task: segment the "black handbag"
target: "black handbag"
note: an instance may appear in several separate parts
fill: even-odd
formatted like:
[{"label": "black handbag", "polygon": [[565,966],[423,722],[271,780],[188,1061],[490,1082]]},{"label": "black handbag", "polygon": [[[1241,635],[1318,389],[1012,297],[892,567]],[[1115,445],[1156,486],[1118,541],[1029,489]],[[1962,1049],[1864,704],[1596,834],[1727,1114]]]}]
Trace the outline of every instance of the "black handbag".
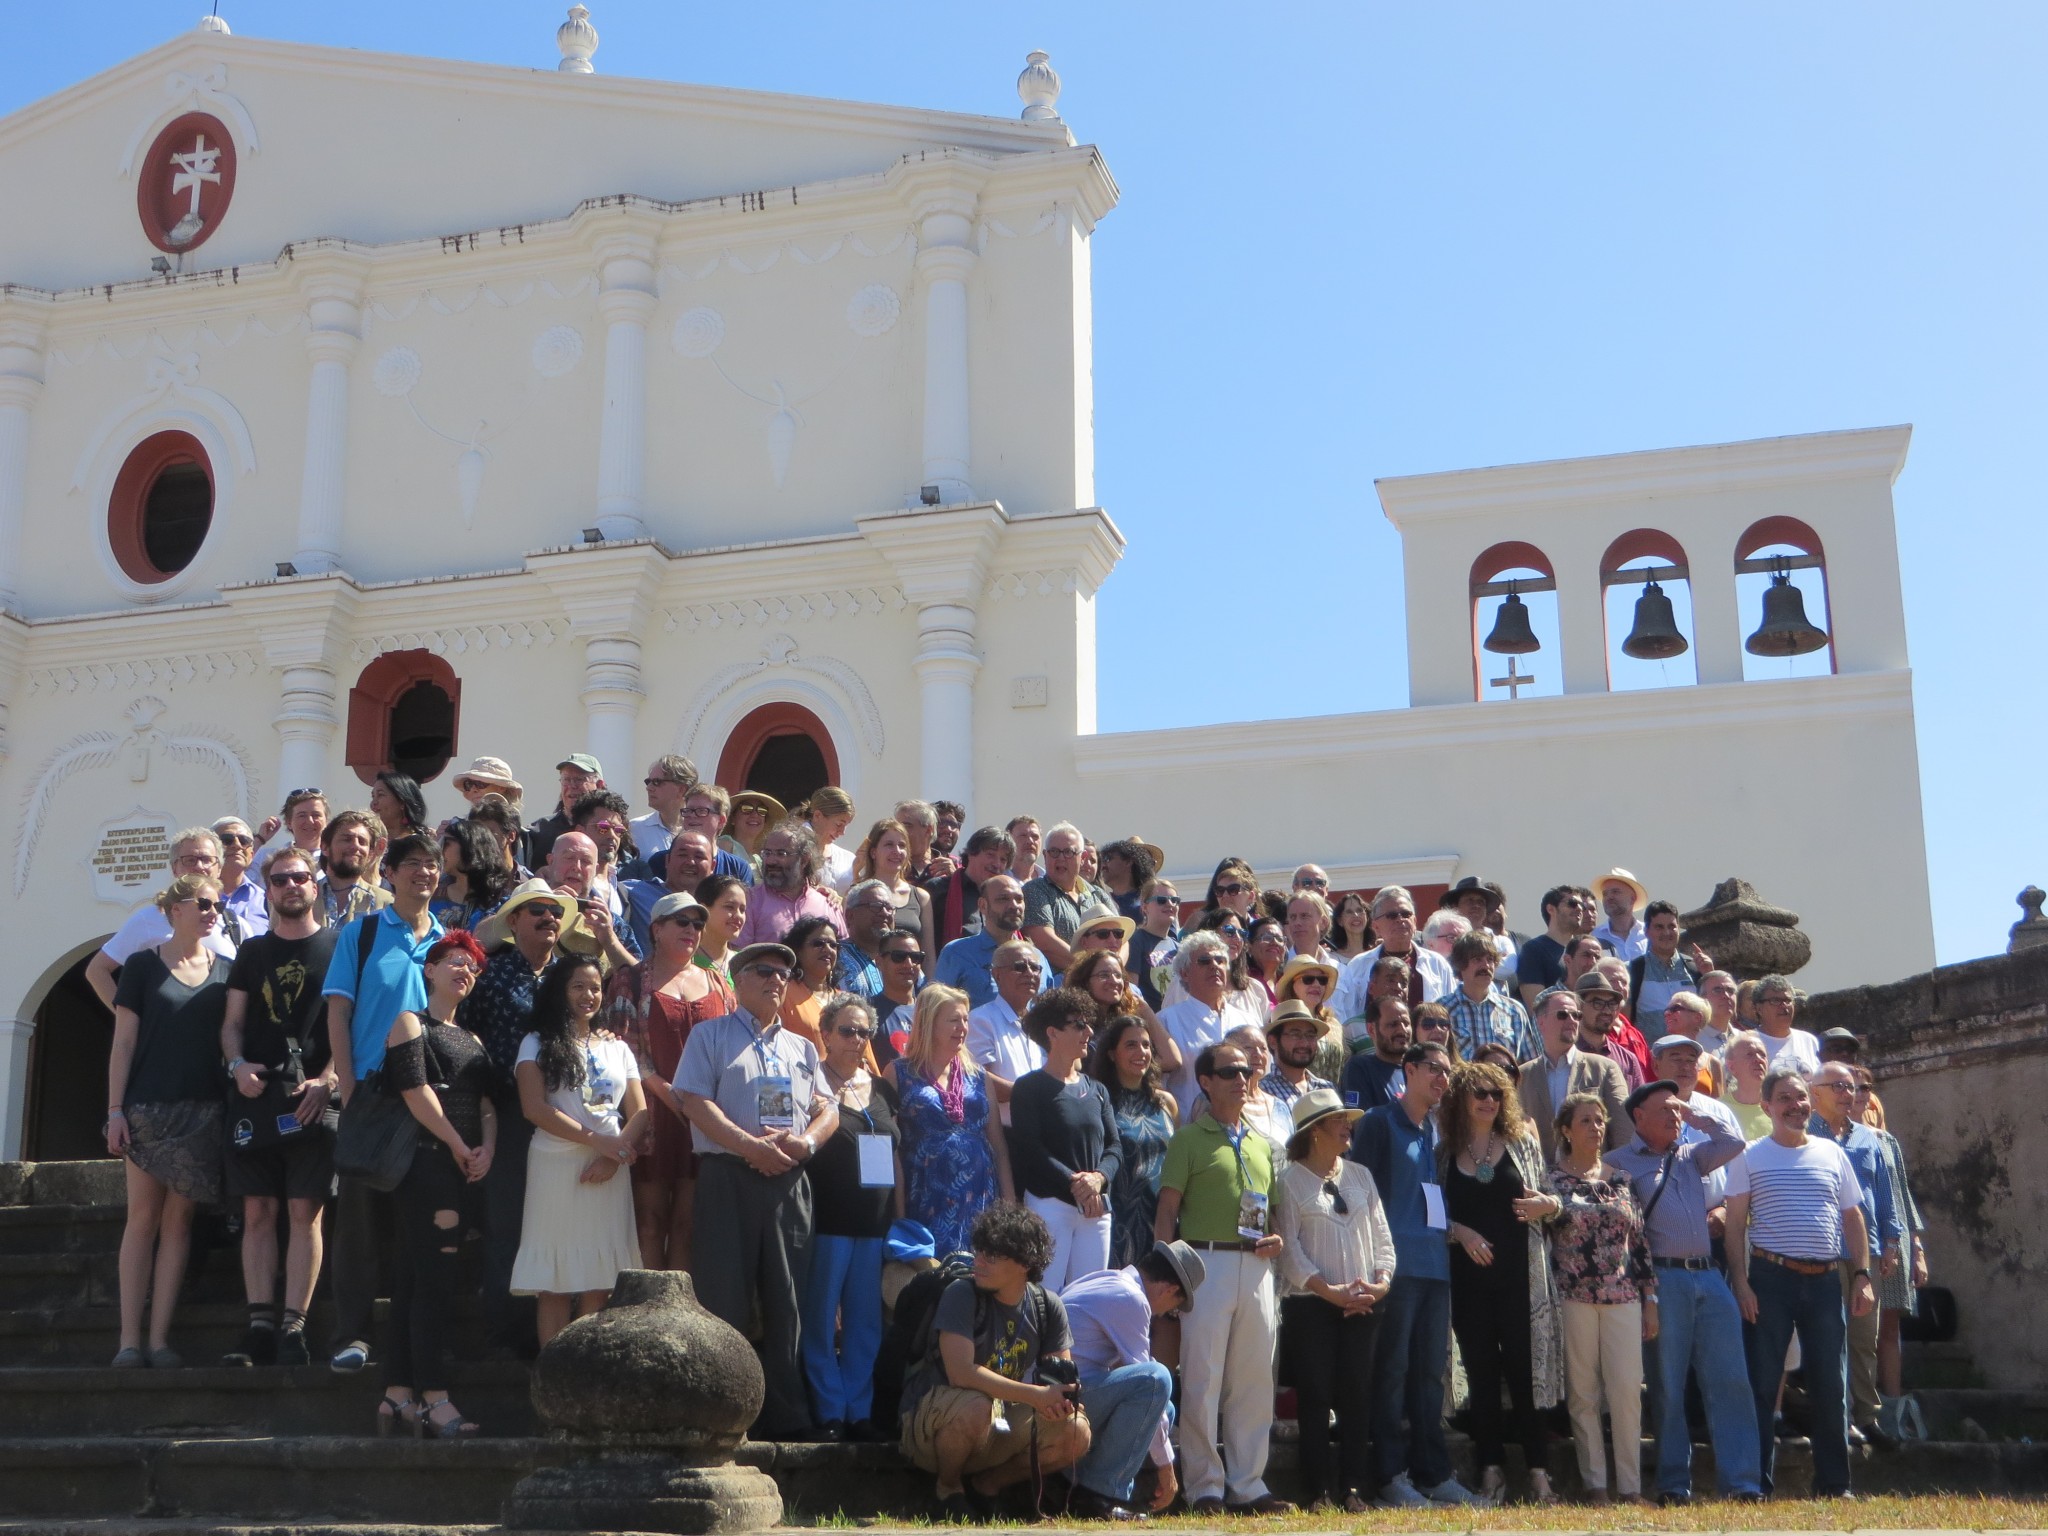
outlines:
[{"label": "black handbag", "polygon": [[[401,1097],[384,1092],[381,1071],[373,1071],[360,1077],[355,1091],[341,1112],[334,1153],[335,1169],[340,1176],[363,1179],[374,1191],[389,1192],[402,1182],[410,1168],[417,1143],[418,1123]],[[356,993],[359,997],[378,928],[378,914],[374,912],[359,920],[357,954]]]}]

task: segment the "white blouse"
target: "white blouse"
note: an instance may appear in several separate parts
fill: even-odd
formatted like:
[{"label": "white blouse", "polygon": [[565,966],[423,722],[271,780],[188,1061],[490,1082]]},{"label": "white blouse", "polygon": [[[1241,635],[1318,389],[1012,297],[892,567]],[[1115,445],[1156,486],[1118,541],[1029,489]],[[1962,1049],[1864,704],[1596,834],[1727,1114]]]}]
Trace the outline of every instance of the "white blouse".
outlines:
[{"label": "white blouse", "polygon": [[[1285,1240],[1279,1261],[1288,1294],[1306,1294],[1310,1278],[1319,1277],[1338,1288],[1358,1279],[1374,1283],[1392,1278],[1396,1264],[1392,1237],[1377,1190],[1368,1171],[1348,1158],[1339,1160],[1334,1176],[1326,1180],[1300,1162],[1290,1163],[1277,1180],[1277,1233]],[[1347,1211],[1340,1216],[1327,1186],[1334,1183]]]}]

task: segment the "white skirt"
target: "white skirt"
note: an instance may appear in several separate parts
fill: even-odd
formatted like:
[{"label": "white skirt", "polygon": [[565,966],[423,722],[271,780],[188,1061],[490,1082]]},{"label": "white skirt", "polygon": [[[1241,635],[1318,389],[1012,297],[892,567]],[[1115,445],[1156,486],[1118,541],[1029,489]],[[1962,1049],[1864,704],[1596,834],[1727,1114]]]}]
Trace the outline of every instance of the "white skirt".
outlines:
[{"label": "white skirt", "polygon": [[621,1270],[641,1268],[629,1170],[623,1166],[604,1184],[582,1184],[579,1177],[594,1155],[589,1148],[537,1131],[529,1148],[521,1242],[511,1275],[512,1294],[610,1292]]}]

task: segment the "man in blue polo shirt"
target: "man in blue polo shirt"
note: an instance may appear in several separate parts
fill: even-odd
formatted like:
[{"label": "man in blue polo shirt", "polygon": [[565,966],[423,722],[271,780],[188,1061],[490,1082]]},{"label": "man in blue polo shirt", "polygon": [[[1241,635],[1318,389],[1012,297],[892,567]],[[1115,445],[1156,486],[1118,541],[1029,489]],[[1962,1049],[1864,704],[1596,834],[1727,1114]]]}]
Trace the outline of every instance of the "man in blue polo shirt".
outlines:
[{"label": "man in blue polo shirt", "polygon": [[[981,931],[952,940],[941,949],[933,980],[966,991],[974,1009],[992,1002],[999,993],[992,972],[993,957],[1000,946],[1018,937],[1026,908],[1022,885],[1007,874],[994,876],[981,885],[978,898]],[[1050,972],[1040,958],[1040,991],[1050,983]]]},{"label": "man in blue polo shirt", "polygon": [[[428,908],[439,887],[441,863],[438,845],[426,835],[411,834],[391,840],[384,855],[384,869],[394,891],[391,904],[340,929],[322,993],[328,1000],[328,1036],[344,1109],[363,1077],[382,1068],[387,1035],[401,1011],[423,1012],[427,1001],[422,965],[426,952],[444,933]],[[342,1177],[334,1210],[334,1250],[330,1264],[336,1309],[335,1344],[330,1363],[337,1372],[357,1372],[366,1365],[376,1291],[377,1236],[388,1197],[376,1194],[363,1180]]]},{"label": "man in blue polo shirt", "polygon": [[[1372,1369],[1373,1443],[1382,1508],[1474,1504],[1476,1498],[1455,1479],[1443,1427],[1443,1387],[1450,1339],[1450,1273],[1446,1232],[1448,1221],[1437,1173],[1435,1111],[1448,1089],[1450,1061],[1441,1044],[1412,1044],[1402,1056],[1403,1090],[1399,1100],[1370,1109],[1358,1122],[1350,1154],[1374,1179],[1395,1244],[1396,1263],[1392,1289],[1377,1310],[1380,1319]],[[1404,1413],[1409,1425],[1405,1442],[1400,1428]]]}]

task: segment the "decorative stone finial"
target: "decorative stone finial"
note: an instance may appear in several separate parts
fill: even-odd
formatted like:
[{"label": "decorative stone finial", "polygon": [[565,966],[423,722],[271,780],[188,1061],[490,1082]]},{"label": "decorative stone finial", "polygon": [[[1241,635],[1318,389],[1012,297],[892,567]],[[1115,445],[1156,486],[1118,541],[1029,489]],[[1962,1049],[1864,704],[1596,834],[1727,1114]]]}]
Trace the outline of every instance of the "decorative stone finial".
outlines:
[{"label": "decorative stone finial", "polygon": [[556,35],[557,46],[563,56],[558,71],[588,74],[595,72],[590,59],[599,46],[599,34],[590,21],[588,8],[580,3],[569,7],[568,18],[558,29]]},{"label": "decorative stone finial", "polygon": [[210,13],[200,19],[196,29],[201,32],[222,35],[232,35],[228,22],[216,13]]},{"label": "decorative stone finial", "polygon": [[1049,54],[1042,50],[1033,50],[1027,56],[1027,65],[1018,78],[1016,91],[1025,105],[1020,117],[1026,121],[1058,121],[1056,106],[1062,88],[1060,78],[1050,65]]},{"label": "decorative stone finial", "polygon": [[1810,961],[1812,950],[1811,938],[1798,928],[1798,915],[1763,900],[1748,882],[1731,878],[1717,885],[1707,906],[1680,916],[1686,943],[1698,945],[1710,955],[1715,965],[1742,980],[1755,979],[1770,973],[1792,975]]},{"label": "decorative stone finial", "polygon": [[2014,924],[2009,931],[2008,953],[2016,953],[2023,950],[2048,945],[2048,917],[2043,916],[2043,904],[2048,901],[2048,893],[2036,886],[2030,885],[2014,898],[2023,911],[2022,920]]}]

